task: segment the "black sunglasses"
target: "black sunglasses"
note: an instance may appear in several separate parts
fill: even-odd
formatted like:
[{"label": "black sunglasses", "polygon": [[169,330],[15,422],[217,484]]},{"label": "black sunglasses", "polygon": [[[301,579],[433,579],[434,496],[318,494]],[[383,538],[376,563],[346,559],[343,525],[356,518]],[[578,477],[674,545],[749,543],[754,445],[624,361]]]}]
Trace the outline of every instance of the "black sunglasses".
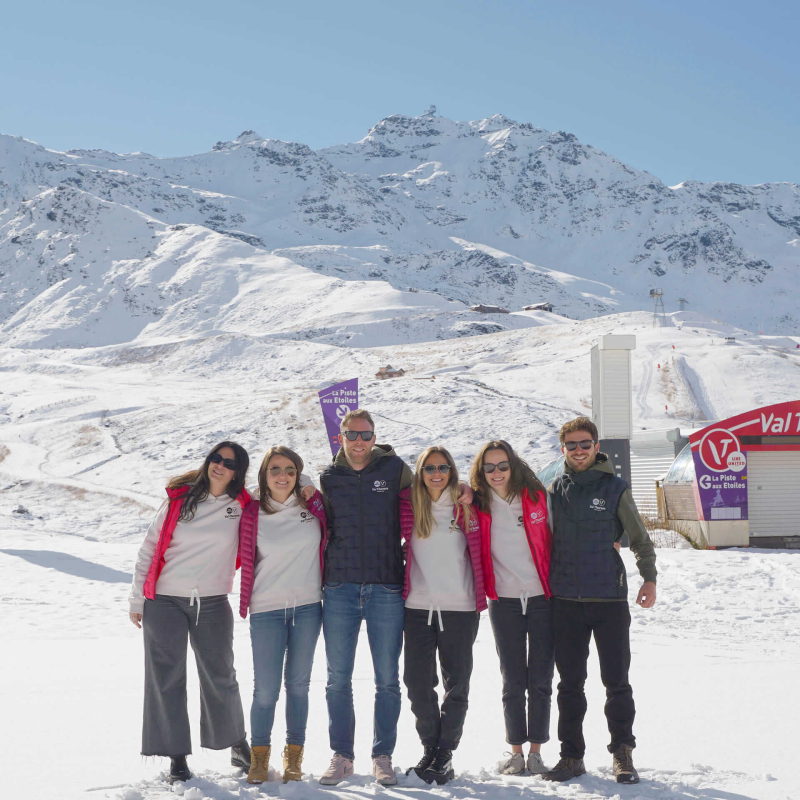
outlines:
[{"label": "black sunglasses", "polygon": [[442,465],[426,465],[423,467],[423,471],[428,474],[431,475],[437,471],[445,475],[449,473],[451,468],[447,463]]},{"label": "black sunglasses", "polygon": [[213,453],[209,458],[209,462],[216,464],[222,463],[224,467],[230,470],[236,470],[237,466],[235,459],[225,458],[218,453]]},{"label": "black sunglasses", "polygon": [[567,451],[573,452],[579,447],[583,450],[590,450],[596,443],[594,440],[590,439],[588,440],[582,440],[578,442],[573,441],[565,442],[564,446]]},{"label": "black sunglasses", "polygon": [[506,472],[510,470],[510,461],[503,461],[496,464],[490,463],[486,463],[482,465],[483,472],[487,474],[493,473],[497,468],[502,472]]},{"label": "black sunglasses", "polygon": [[355,441],[360,436],[363,441],[371,441],[374,436],[374,431],[352,431],[348,430],[343,432],[343,435],[350,441]]}]

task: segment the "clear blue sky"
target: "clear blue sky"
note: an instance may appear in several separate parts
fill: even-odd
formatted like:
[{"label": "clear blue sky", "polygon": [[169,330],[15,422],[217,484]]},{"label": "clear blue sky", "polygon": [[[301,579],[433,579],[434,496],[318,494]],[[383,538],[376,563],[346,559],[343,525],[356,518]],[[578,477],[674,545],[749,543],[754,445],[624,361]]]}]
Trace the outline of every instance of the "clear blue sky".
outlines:
[{"label": "clear blue sky", "polygon": [[201,152],[250,128],[266,137],[303,142],[314,148],[361,139],[378,120],[392,113],[417,115],[434,103],[440,114],[457,120],[478,119],[497,113],[552,130],[564,130],[638,168],[647,169],[670,185],[689,178],[747,183],[788,180],[800,183],[800,2],[574,0],[567,2],[528,0],[280,0],[135,0],[17,0],[5,4],[0,23],[0,66],[3,77],[0,132],[22,135],[53,149],[97,147],[122,152],[141,150],[164,156]]}]

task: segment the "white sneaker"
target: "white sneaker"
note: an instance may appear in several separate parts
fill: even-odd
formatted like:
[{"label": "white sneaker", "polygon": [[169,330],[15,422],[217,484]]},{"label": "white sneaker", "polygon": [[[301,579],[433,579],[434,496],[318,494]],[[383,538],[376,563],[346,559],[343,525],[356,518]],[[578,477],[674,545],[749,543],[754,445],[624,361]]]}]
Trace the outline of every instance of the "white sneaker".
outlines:
[{"label": "white sneaker", "polygon": [[518,775],[523,773],[525,769],[525,760],[523,755],[519,753],[507,753],[504,754],[509,758],[498,763],[498,771],[500,774],[511,775]]},{"label": "white sneaker", "polygon": [[392,763],[391,757],[387,755],[379,755],[372,758],[373,768],[373,774],[378,784],[385,786],[397,784],[397,778]]},{"label": "white sneaker", "polygon": [[530,752],[528,755],[526,764],[528,772],[533,775],[539,774],[543,774],[549,770],[544,764],[540,753],[536,752]]},{"label": "white sneaker", "polygon": [[353,774],[353,761],[338,753],[335,753],[328,768],[322,775],[319,780],[320,785],[336,785]]}]

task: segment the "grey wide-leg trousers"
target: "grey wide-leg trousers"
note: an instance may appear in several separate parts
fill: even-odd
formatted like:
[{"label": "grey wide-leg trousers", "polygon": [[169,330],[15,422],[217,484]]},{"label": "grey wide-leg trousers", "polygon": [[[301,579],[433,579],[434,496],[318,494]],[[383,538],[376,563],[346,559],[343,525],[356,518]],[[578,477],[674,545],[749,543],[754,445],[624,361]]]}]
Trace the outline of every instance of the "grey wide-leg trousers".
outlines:
[{"label": "grey wide-leg trousers", "polygon": [[192,752],[187,703],[186,680],[187,638],[194,650],[200,683],[201,711],[201,747],[216,750],[225,749],[246,738],[241,700],[233,662],[233,616],[227,595],[200,598],[199,620],[196,605],[189,606],[189,598],[159,595],[154,600],[145,600],[143,615],[145,666],[145,681],[142,756],[172,756],[187,755]]}]

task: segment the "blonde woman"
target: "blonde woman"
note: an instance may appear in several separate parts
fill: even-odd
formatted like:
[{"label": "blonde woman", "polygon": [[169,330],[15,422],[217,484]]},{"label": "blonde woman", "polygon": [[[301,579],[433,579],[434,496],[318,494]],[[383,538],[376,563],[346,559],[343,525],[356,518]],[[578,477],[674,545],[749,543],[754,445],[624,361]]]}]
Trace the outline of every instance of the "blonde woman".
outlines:
[{"label": "blonde woman", "polygon": [[[412,769],[427,783],[444,784],[453,778],[452,754],[459,744],[467,711],[470,679],[473,665],[472,649],[478,632],[479,615],[486,607],[480,552],[480,534],[477,519],[468,506],[457,502],[461,491],[455,464],[449,452],[441,447],[430,447],[418,457],[412,488],[400,494],[401,529],[408,546],[403,596],[405,601],[404,639],[404,679],[424,751],[419,763]],[[436,671],[437,652],[441,666],[444,694],[440,708],[435,688],[438,683]]]}]

